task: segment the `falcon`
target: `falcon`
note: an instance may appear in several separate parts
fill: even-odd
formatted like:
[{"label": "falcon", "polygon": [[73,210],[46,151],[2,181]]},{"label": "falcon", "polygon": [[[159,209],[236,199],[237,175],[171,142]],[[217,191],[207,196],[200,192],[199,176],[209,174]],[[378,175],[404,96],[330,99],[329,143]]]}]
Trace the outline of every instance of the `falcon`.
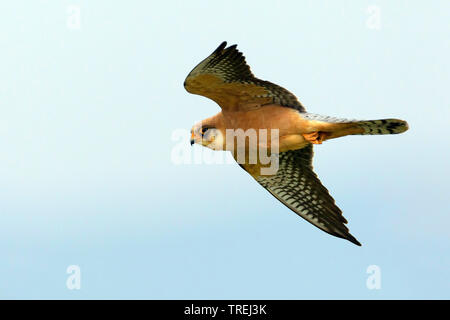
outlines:
[{"label": "falcon", "polygon": [[[295,213],[320,229],[334,236],[345,239],[359,246],[360,242],[351,234],[346,226],[347,221],[326,188],[322,184],[313,170],[312,162],[313,154],[313,145],[332,139],[349,135],[372,135],[395,134],[404,132],[409,128],[406,121],[395,119],[367,120],[352,120],[319,115],[306,112],[305,108],[291,92],[273,83],[255,78],[242,53],[237,50],[237,45],[228,46],[225,41],[205,59],[198,64],[188,75],[184,83],[185,89],[190,93],[206,97],[216,102],[221,108],[221,112],[194,125],[191,130],[191,145],[196,144],[215,150],[230,151],[241,167],[276,198]],[[263,154],[277,161],[276,170],[263,172],[268,166],[267,159],[263,160]],[[249,134],[240,141],[237,132],[243,133],[254,132],[256,139],[251,139]],[[239,152],[243,152],[243,156],[239,158]],[[266,135],[270,131],[270,138]]]}]

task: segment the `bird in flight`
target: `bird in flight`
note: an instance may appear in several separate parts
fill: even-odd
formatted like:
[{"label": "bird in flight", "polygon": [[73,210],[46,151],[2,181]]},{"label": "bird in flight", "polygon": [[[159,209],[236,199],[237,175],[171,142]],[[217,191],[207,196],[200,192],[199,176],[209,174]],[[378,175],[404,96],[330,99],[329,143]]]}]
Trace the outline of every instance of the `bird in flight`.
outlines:
[{"label": "bird in flight", "polygon": [[[223,150],[230,151],[241,167],[276,198],[298,215],[322,230],[334,236],[345,239],[359,246],[360,242],[350,234],[346,225],[347,221],[326,188],[320,182],[312,167],[313,146],[327,140],[350,135],[372,135],[395,134],[404,132],[409,128],[406,121],[395,119],[367,120],[351,120],[318,115],[306,112],[305,108],[291,92],[273,83],[255,78],[242,53],[233,45],[228,47],[224,41],[216,50],[194,68],[188,75],[184,83],[185,89],[190,93],[204,96],[216,102],[221,108],[221,112],[194,125],[191,130],[191,144],[199,144],[214,150]],[[270,164],[262,154],[277,162],[275,170],[266,170]],[[243,132],[245,138],[240,140],[240,136]],[[251,133],[257,134],[252,139]]]}]

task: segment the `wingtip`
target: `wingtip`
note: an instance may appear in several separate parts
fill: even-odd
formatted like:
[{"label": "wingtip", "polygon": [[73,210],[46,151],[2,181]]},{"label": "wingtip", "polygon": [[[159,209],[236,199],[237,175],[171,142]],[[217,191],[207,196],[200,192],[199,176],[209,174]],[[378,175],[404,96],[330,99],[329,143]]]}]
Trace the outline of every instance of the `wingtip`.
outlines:
[{"label": "wingtip", "polygon": [[362,246],[362,245],[355,237],[350,234],[348,234],[346,238],[349,241],[358,246]]},{"label": "wingtip", "polygon": [[354,236],[347,232],[343,233],[335,233],[337,232],[331,233],[329,232],[330,234],[339,238],[347,240],[352,243],[358,246],[362,246],[362,245]]},{"label": "wingtip", "polygon": [[215,52],[219,52],[223,51],[223,50],[226,46],[227,45],[227,41],[223,41],[217,48],[215,51]]},{"label": "wingtip", "polygon": [[224,53],[231,52],[237,49],[237,44],[229,45],[231,46],[227,47],[227,41],[223,41],[217,48],[214,52],[215,53],[220,53],[218,52]]}]

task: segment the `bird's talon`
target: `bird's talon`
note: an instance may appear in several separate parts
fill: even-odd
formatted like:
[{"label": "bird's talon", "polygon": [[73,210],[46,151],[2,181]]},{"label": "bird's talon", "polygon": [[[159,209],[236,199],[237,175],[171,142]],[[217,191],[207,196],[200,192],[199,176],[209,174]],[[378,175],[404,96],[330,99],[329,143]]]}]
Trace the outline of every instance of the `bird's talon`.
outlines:
[{"label": "bird's talon", "polygon": [[302,134],[304,138],[308,141],[313,144],[322,144],[323,140],[324,141],[326,134],[323,132],[318,131],[316,132]]}]

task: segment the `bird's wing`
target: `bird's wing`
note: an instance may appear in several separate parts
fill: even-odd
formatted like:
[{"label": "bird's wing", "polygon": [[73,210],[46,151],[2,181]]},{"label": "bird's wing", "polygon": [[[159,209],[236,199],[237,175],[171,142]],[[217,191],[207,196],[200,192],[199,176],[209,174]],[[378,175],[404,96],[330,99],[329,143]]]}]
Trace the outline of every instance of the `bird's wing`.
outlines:
[{"label": "bird's wing", "polygon": [[226,42],[223,42],[214,52],[196,66],[188,75],[184,83],[186,90],[191,93],[201,95],[211,99],[220,105],[223,110],[247,110],[257,108],[266,104],[276,104],[287,107],[293,108],[301,112],[305,112],[305,109],[295,96],[284,88],[270,82],[257,79],[252,73],[242,53],[237,50],[235,44],[226,48]]},{"label": "bird's wing", "polygon": [[[330,195],[327,189],[323,186],[315,173],[313,172],[312,163],[313,152],[312,145],[301,149],[284,152],[279,154],[279,168],[276,174],[271,176],[253,175],[256,180],[274,196],[285,205],[301,217],[329,234],[346,239],[357,245],[362,245],[349,232],[348,228],[344,225],[348,222],[343,216],[341,211],[336,205],[334,200]],[[241,166],[246,169],[245,165]]]}]

